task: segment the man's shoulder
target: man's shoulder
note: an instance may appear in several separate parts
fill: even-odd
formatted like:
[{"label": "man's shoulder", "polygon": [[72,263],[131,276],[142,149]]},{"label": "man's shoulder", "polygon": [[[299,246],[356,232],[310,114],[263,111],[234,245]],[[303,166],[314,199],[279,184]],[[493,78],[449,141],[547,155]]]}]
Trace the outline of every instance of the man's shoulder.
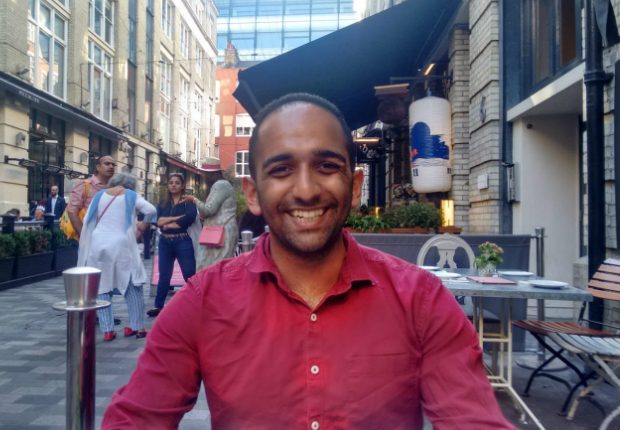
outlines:
[{"label": "man's shoulder", "polygon": [[192,285],[203,293],[208,289],[221,287],[229,289],[243,287],[251,277],[247,265],[250,254],[243,254],[239,256],[222,260],[199,271],[191,279]]}]

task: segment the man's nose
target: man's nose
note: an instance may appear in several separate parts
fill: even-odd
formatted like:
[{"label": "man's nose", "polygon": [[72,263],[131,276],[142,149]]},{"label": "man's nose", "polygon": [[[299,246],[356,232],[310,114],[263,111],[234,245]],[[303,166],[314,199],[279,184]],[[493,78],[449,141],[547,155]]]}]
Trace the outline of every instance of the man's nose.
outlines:
[{"label": "man's nose", "polygon": [[312,169],[303,167],[299,169],[298,173],[295,178],[294,189],[294,195],[295,197],[308,202],[316,199],[320,194],[321,186],[315,174]]}]

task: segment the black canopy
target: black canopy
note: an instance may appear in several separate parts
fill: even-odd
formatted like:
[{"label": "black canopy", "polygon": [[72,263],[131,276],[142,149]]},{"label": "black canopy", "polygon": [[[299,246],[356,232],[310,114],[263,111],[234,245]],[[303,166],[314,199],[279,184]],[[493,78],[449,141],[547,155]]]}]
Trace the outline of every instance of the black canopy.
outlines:
[{"label": "black canopy", "polygon": [[279,56],[239,72],[239,85],[234,95],[253,118],[264,105],[277,98],[290,92],[306,92],[319,95],[333,102],[341,109],[351,128],[357,128],[370,123],[376,119],[377,104],[373,86],[390,84],[390,77],[414,76],[427,60],[430,53],[458,8],[461,0],[409,0]]}]

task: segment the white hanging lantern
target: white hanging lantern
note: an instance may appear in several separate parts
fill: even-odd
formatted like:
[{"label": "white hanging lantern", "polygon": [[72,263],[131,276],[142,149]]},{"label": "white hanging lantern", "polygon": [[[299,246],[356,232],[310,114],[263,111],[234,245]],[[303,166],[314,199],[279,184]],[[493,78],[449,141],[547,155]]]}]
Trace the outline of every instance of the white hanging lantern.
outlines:
[{"label": "white hanging lantern", "polygon": [[450,190],[451,184],[450,150],[451,146],[451,110],[450,103],[445,99],[432,96],[428,96],[411,103],[409,110],[409,122],[412,175],[412,184],[415,192],[420,193],[444,192]]}]

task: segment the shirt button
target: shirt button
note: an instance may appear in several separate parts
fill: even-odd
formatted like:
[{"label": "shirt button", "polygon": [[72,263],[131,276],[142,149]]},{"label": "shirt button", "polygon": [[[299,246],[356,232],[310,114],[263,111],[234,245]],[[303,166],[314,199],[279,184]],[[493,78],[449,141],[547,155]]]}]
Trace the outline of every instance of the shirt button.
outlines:
[{"label": "shirt button", "polygon": [[310,369],[311,373],[315,375],[319,373],[319,366],[316,365],[312,365]]},{"label": "shirt button", "polygon": [[310,315],[310,319],[312,322],[316,322],[318,318],[317,314],[313,313]]},{"label": "shirt button", "polygon": [[318,421],[313,421],[310,426],[312,430],[318,430],[320,427],[320,425]]}]

